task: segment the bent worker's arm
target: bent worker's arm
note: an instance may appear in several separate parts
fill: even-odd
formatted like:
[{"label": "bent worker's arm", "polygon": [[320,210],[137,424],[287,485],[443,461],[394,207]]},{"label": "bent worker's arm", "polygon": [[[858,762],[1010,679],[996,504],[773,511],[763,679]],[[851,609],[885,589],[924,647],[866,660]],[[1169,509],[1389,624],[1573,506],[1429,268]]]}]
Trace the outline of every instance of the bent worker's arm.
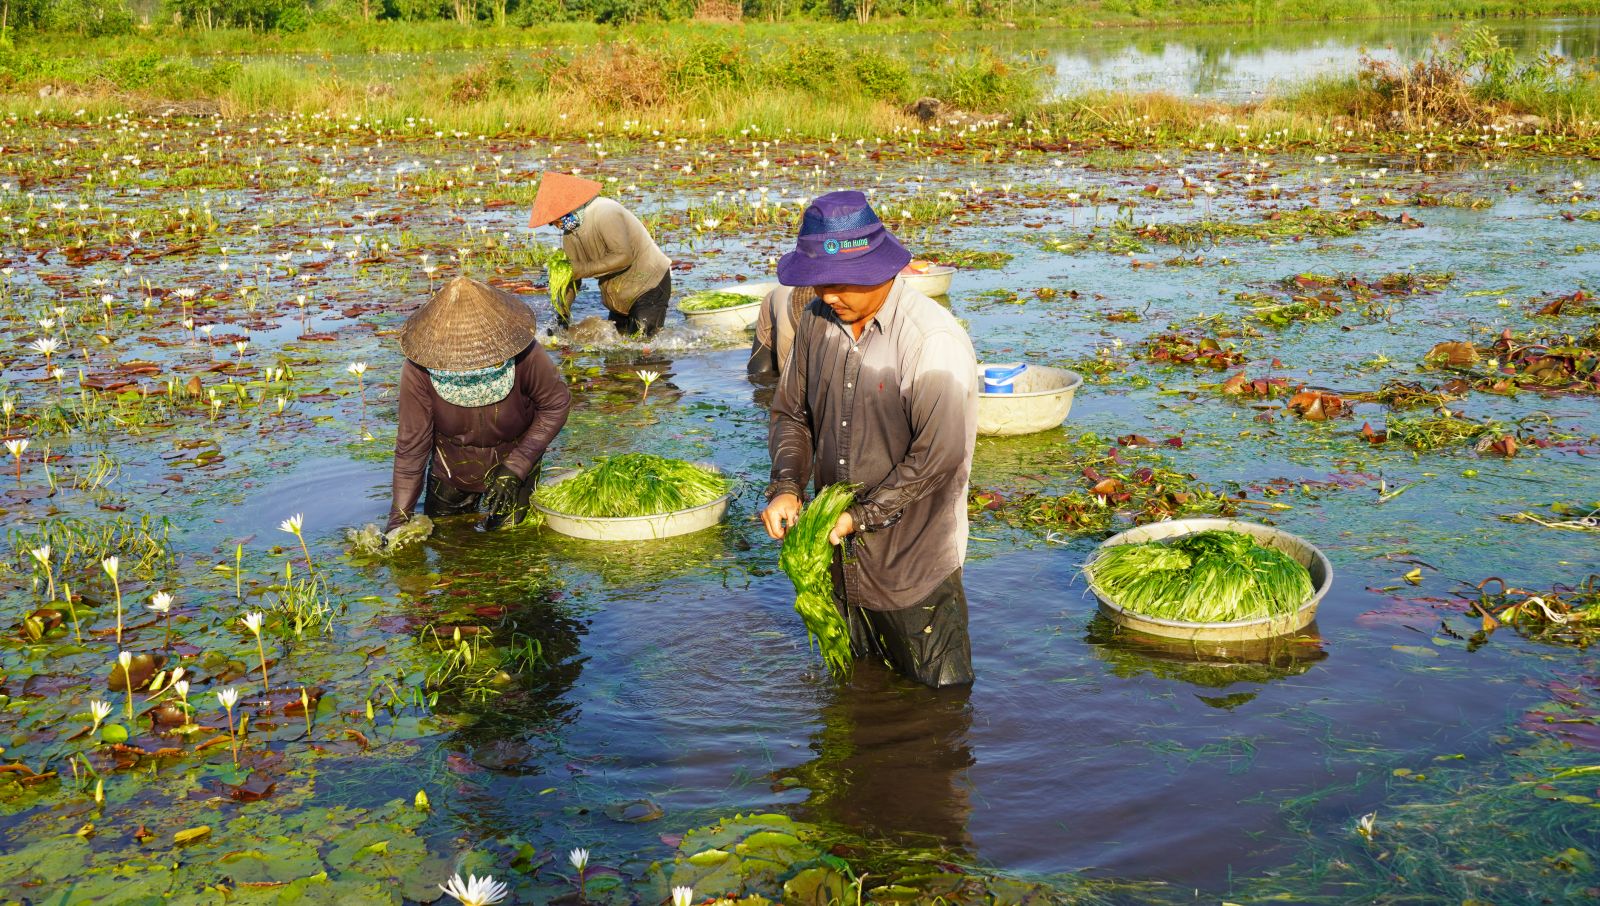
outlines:
[{"label": "bent worker's arm", "polygon": [[601,252],[599,257],[583,259],[569,257],[575,278],[599,277],[626,269],[632,262],[636,252],[629,245],[630,230],[628,221],[621,206],[607,206],[588,212],[581,231],[592,234]]},{"label": "bent worker's arm", "polygon": [[403,365],[399,394],[399,411],[392,484],[392,500],[388,520],[388,528],[393,528],[403,523],[412,514],[420,495],[433,444],[432,388],[427,373],[408,360]]},{"label": "bent worker's arm", "polygon": [[768,501],[784,493],[800,497],[812,471],[813,435],[810,412],[806,396],[809,351],[803,336],[797,336],[790,353],[790,361],[779,369],[781,376],[772,402],[769,420],[769,450],[772,462],[771,478],[767,493]]},{"label": "bent worker's arm", "polygon": [[749,377],[770,377],[778,374],[774,315],[774,310],[778,302],[777,296],[784,295],[781,289],[776,289],[765,295],[759,313],[746,370]]},{"label": "bent worker's arm", "polygon": [[536,409],[534,420],[502,464],[520,479],[525,479],[567,421],[571,398],[570,392],[545,350],[536,344],[528,350],[518,370],[518,391],[532,398]]},{"label": "bent worker's arm", "polygon": [[965,481],[976,415],[976,371],[968,343],[948,330],[928,336],[919,354],[911,384],[911,443],[906,455],[876,487],[862,490],[850,511],[858,531],[868,532],[885,528],[897,523],[908,505],[953,481]]}]

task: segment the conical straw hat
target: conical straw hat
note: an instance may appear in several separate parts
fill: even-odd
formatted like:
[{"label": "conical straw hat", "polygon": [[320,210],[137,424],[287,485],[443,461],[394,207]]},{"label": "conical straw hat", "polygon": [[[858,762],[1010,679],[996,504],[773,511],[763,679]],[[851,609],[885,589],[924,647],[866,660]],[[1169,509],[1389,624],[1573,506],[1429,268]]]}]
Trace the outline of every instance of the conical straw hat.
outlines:
[{"label": "conical straw hat", "polygon": [[535,199],[528,226],[535,228],[549,224],[598,197],[603,187],[599,182],[555,171],[548,171],[543,174]]},{"label": "conical straw hat", "polygon": [[513,357],[525,350],[535,339],[535,317],[533,311],[516,297],[466,277],[457,277],[444,286],[431,300],[409,318],[402,328],[399,342],[405,357],[429,370],[466,371],[489,367]]}]

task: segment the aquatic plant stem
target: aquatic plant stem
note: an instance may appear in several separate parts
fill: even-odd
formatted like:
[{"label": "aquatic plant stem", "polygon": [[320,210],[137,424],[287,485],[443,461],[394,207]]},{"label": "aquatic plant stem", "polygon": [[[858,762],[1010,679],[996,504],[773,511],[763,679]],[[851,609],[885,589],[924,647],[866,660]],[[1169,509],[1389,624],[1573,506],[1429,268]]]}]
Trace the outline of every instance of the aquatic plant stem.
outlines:
[{"label": "aquatic plant stem", "polygon": [[69,613],[73,621],[75,639],[77,643],[82,644],[81,630],[78,617],[72,599],[72,594],[70,588],[70,584],[64,581],[63,584],[63,596],[69,609]]},{"label": "aquatic plant stem", "polygon": [[259,631],[255,634],[258,645],[258,653],[261,665],[264,695],[270,695],[270,688],[268,680],[268,673],[267,662],[265,657],[263,640]]},{"label": "aquatic plant stem", "polygon": [[300,696],[306,728],[308,741],[311,737],[312,733],[312,725],[309,698],[306,688],[303,685],[300,691]]}]

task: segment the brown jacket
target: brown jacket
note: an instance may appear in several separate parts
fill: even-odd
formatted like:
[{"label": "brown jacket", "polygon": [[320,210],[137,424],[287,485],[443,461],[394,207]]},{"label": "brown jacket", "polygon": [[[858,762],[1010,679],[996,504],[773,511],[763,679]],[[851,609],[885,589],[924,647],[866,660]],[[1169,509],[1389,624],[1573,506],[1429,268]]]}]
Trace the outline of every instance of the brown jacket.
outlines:
[{"label": "brown jacket", "polygon": [[630,313],[635,300],[656,287],[669,272],[671,262],[661,251],[639,219],[617,202],[606,198],[596,198],[583,209],[582,222],[578,229],[563,235],[563,249],[577,278],[598,278],[603,303],[608,309],[623,316]]},{"label": "brown jacket", "polygon": [[512,389],[506,399],[484,407],[459,407],[438,396],[427,371],[409,360],[403,366],[399,395],[399,423],[396,441],[390,527],[412,513],[423,490],[424,475],[430,470],[437,479],[468,492],[483,492],[486,475],[498,464],[525,479],[566,422],[571,396],[546,351],[535,343],[517,357]]}]

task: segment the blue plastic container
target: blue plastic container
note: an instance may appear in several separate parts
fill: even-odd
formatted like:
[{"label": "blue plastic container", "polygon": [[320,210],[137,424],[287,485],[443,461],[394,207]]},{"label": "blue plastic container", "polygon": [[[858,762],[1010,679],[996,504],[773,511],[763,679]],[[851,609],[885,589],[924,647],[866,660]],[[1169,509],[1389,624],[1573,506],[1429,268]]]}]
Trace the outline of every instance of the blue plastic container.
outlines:
[{"label": "blue plastic container", "polygon": [[1013,392],[1013,385],[1016,379],[1025,372],[1027,368],[1025,364],[990,367],[984,370],[984,393],[993,394],[1008,394]]}]

